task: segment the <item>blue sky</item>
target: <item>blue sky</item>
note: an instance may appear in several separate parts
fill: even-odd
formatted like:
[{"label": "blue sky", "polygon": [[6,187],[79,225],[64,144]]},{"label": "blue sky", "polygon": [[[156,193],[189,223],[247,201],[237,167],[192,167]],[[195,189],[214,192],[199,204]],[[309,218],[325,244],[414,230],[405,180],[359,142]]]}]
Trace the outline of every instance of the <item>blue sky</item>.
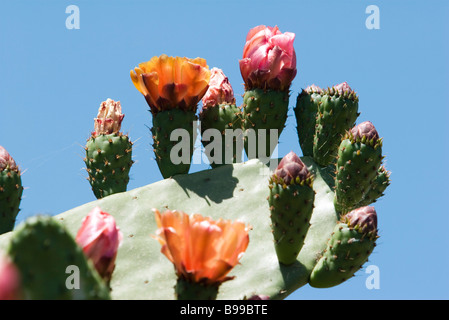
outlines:
[{"label": "blue sky", "polygon": [[[372,121],[385,142],[383,148],[392,182],[385,197],[376,204],[381,238],[367,265],[376,265],[380,272],[380,289],[368,290],[365,285],[367,274],[362,270],[350,281],[332,289],[314,289],[306,286],[291,295],[289,299],[449,299],[449,212],[445,198],[448,194],[448,116],[449,62],[448,27],[449,1],[356,0],[352,1],[132,1],[4,1],[0,3],[0,144],[8,150],[23,170],[24,195],[18,220],[40,213],[55,215],[95,199],[85,178],[83,147],[93,128],[93,120],[101,102],[109,98],[121,101],[125,117],[122,128],[136,143],[133,153],[136,163],[132,168],[128,190],[162,180],[154,160],[147,126],[151,126],[151,117],[144,99],[131,82],[129,72],[139,63],[161,54],[205,58],[209,66],[222,68],[233,86],[238,103],[242,102],[243,84],[238,65],[247,32],[253,27],[261,24],[279,27],[282,32],[294,32],[298,72],[291,88],[291,109],[300,90],[313,83],[325,87],[345,81],[359,94],[359,121]],[[300,153],[292,110],[286,127],[280,138],[279,155],[283,156],[291,150]],[[376,4],[380,11],[380,30],[370,30],[365,27],[366,7]],[[66,8],[76,4],[80,11],[80,29],[66,29]],[[205,170],[207,164],[192,165],[191,172]]]}]

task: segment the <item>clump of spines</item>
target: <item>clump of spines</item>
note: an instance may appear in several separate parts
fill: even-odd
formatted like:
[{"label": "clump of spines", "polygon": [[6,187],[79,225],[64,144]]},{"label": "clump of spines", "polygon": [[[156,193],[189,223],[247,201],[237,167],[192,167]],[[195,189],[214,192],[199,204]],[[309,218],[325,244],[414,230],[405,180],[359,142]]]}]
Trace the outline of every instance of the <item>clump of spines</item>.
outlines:
[{"label": "clump of spines", "polygon": [[129,180],[129,172],[133,163],[132,156],[132,150],[133,144],[127,135],[120,132],[122,120],[125,114],[121,114],[121,107],[120,102],[115,102],[109,98],[100,105],[98,116],[95,120],[95,130],[87,141],[85,149],[86,155],[84,160],[88,174],[88,180],[97,199],[105,197],[111,194],[126,191]]},{"label": "clump of spines", "polygon": [[285,265],[290,265],[294,263],[304,243],[305,238],[310,225],[310,220],[314,205],[315,192],[313,189],[313,177],[305,165],[301,160],[293,151],[284,157],[270,179],[269,183],[270,193],[268,199],[271,213],[272,229],[274,239],[274,243],[279,262]]},{"label": "clump of spines", "polygon": [[338,285],[352,277],[364,264],[376,246],[376,241],[378,237],[377,222],[377,214],[374,207],[365,206],[354,210],[344,215],[336,225],[327,243],[327,247],[323,252],[312,272],[309,279],[309,283],[312,287],[323,288],[332,287]]},{"label": "clump of spines", "polygon": [[23,189],[20,170],[16,163],[9,153],[0,145],[0,234],[13,230],[17,216],[20,210],[20,206]]}]

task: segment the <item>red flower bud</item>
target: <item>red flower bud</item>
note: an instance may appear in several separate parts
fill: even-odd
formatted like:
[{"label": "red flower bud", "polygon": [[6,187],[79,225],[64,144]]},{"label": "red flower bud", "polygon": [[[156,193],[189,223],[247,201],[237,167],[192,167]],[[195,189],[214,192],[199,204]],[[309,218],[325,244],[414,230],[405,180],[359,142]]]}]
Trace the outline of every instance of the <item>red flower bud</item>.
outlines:
[{"label": "red flower bud", "polygon": [[115,267],[115,262],[118,248],[122,239],[122,234],[117,226],[113,217],[109,214],[96,207],[83,219],[81,228],[78,231],[76,237],[76,241],[82,248],[86,256],[91,259],[100,275],[109,283],[113,271]]}]

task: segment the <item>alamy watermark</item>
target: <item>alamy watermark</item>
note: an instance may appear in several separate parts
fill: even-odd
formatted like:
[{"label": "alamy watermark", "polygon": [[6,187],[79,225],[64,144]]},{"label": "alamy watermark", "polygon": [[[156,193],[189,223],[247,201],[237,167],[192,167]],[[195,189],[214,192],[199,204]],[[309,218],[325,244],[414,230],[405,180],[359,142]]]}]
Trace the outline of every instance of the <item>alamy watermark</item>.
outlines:
[{"label": "alamy watermark", "polygon": [[367,265],[365,272],[370,275],[366,278],[365,285],[368,290],[376,289],[380,289],[380,270],[378,266],[374,265],[369,265],[368,267]]},{"label": "alamy watermark", "polygon": [[380,29],[380,10],[378,6],[374,5],[370,5],[366,7],[365,13],[370,15],[366,18],[365,23],[365,25],[367,29],[371,30],[376,29],[376,30]]},{"label": "alamy watermark", "polygon": [[[172,148],[170,152],[170,161],[174,164],[199,164],[212,162],[216,164],[230,164],[243,162],[243,157],[244,141],[246,141],[248,159],[258,159],[269,167],[271,171],[275,170],[278,164],[278,148],[277,148],[279,136],[277,129],[262,129],[256,130],[251,128],[244,131],[241,129],[225,129],[224,134],[219,130],[212,128],[206,129],[202,134],[201,139],[207,143],[200,157],[191,155],[191,139],[189,131],[183,128],[179,128],[172,131],[170,135],[170,141],[177,142]],[[201,123],[192,122],[194,135],[193,140],[196,140],[197,135],[197,131],[201,132]],[[267,153],[267,144],[269,149]],[[234,161],[234,154],[236,158]],[[272,150],[271,154],[268,153]]]},{"label": "alamy watermark", "polygon": [[66,7],[65,13],[70,15],[66,18],[65,24],[66,28],[70,30],[73,29],[80,29],[80,11],[78,6],[74,5],[70,5]]},{"label": "alamy watermark", "polygon": [[76,289],[80,289],[80,271],[78,266],[74,265],[70,265],[66,267],[65,273],[70,275],[66,278],[65,284],[66,288],[70,290]]}]

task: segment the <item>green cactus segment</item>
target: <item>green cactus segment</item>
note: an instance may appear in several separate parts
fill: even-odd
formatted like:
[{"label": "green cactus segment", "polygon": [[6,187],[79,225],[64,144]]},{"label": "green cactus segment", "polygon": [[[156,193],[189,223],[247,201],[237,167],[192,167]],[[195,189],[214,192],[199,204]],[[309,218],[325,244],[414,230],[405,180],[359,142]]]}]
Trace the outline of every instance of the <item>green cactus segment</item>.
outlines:
[{"label": "green cactus segment", "polygon": [[129,172],[133,163],[132,158],[132,143],[127,136],[120,133],[115,134],[104,134],[96,136],[92,136],[87,142],[86,147],[86,155],[85,162],[89,176],[88,179],[92,187],[92,189],[97,199],[102,198],[115,193],[126,191],[129,180]]},{"label": "green cactus segment", "polygon": [[352,277],[365,263],[375,247],[375,237],[369,237],[344,223],[339,222],[336,226],[327,244],[326,248],[310,276],[309,284],[313,287],[320,288],[329,288],[340,284]]},{"label": "green cactus segment", "polygon": [[294,109],[295,114],[297,123],[297,130],[300,146],[304,156],[313,156],[313,148],[317,114],[319,105],[321,100],[321,94],[317,92],[308,92],[302,89],[302,92],[298,95],[296,105]]},{"label": "green cactus segment", "polygon": [[41,300],[84,299],[110,299],[109,290],[101,279],[91,263],[87,261],[82,249],[77,245],[74,239],[59,222],[48,216],[35,216],[28,219],[20,225],[10,239],[10,243],[7,252],[20,272],[25,299]]},{"label": "green cactus segment", "polygon": [[346,131],[353,127],[358,116],[358,97],[353,93],[347,93],[339,94],[338,91],[331,88],[323,92],[323,96],[319,105],[316,123],[316,130],[314,138],[313,153],[313,157],[316,162],[322,166],[327,166],[334,162],[337,153],[338,147]]},{"label": "green cactus segment", "polygon": [[[243,106],[242,111],[243,115],[244,147],[247,155],[249,159],[258,158],[262,159],[271,157],[274,150],[277,145],[277,138],[275,144],[270,144],[270,129],[276,129],[278,139],[285,126],[288,111],[289,97],[289,93],[284,91],[275,91],[271,90],[265,91],[261,89],[253,89],[245,92],[243,99]],[[259,140],[263,139],[265,136],[265,147]]]},{"label": "green cactus segment", "polygon": [[14,170],[7,168],[0,171],[0,234],[2,234],[13,230],[18,213],[20,210],[19,208],[23,191],[21,179],[21,175],[18,169]]},{"label": "green cactus segment", "polygon": [[181,277],[177,279],[175,289],[175,299],[180,300],[216,300],[218,293],[219,285],[208,285],[201,283],[197,283],[191,282]]},{"label": "green cactus segment", "polygon": [[[268,180],[272,173],[268,167],[256,159],[242,163],[229,165],[185,175],[180,175],[129,191],[112,195],[83,205],[56,216],[67,228],[71,234],[75,236],[87,212],[98,206],[113,216],[123,235],[123,240],[118,252],[114,273],[110,284],[112,288],[111,295],[113,299],[137,300],[148,299],[174,299],[177,277],[172,264],[161,251],[161,244],[151,236],[156,234],[157,226],[152,209],[156,208],[160,210],[180,210],[190,214],[198,213],[216,220],[220,218],[232,220],[239,220],[251,226],[249,246],[238,263],[228,274],[235,279],[220,284],[217,299],[241,299],[257,295],[266,295],[273,299],[282,299],[302,286],[307,284],[309,276],[316,263],[316,255],[326,249],[326,243],[338,219],[333,203],[332,178],[308,157],[300,158],[314,177],[315,205],[304,244],[294,264],[288,267],[279,263],[273,243],[269,205],[267,199],[269,195]],[[15,233],[11,232],[0,236],[0,248]]]},{"label": "green cactus segment", "polygon": [[[197,118],[194,111],[186,111],[179,109],[171,109],[153,114],[153,126],[151,130],[154,142],[153,145],[156,161],[163,177],[168,178],[180,174],[187,174],[189,171],[194,148],[194,144],[196,136],[196,128]],[[181,129],[176,132],[172,138],[175,141],[171,141],[171,134],[177,129]],[[172,148],[176,147],[172,155]]]},{"label": "green cactus segment", "polygon": [[[211,135],[210,141],[201,140],[204,146],[212,168],[215,168],[221,165],[240,162],[243,149],[243,134],[241,128],[241,110],[236,105],[228,104],[223,104],[205,108],[201,112],[199,116],[201,124],[201,133],[203,138],[207,129],[214,129],[215,134],[219,132],[221,136],[220,142],[215,141],[216,137]],[[216,148],[220,148],[221,152],[221,156],[216,154]],[[226,134],[229,137],[226,139]]]},{"label": "green cactus segment", "polygon": [[374,143],[370,143],[367,141],[354,140],[350,138],[342,140],[338,152],[338,157],[336,167],[335,190],[335,205],[338,211],[345,213],[359,206],[359,204],[370,190],[376,178],[382,159],[381,139]]},{"label": "green cactus segment", "polygon": [[377,175],[374,179],[369,190],[365,195],[363,199],[356,207],[366,206],[375,202],[381,197],[383,196],[385,191],[390,184],[390,172],[386,170],[384,166],[381,165],[378,170]]},{"label": "green cactus segment", "polygon": [[312,214],[315,193],[311,186],[306,184],[302,185],[294,184],[286,185],[270,182],[270,194],[268,199],[271,213],[272,227],[275,244],[275,248],[279,261],[285,265],[290,265],[295,262],[299,253],[303,246],[310,223],[310,218]]}]

